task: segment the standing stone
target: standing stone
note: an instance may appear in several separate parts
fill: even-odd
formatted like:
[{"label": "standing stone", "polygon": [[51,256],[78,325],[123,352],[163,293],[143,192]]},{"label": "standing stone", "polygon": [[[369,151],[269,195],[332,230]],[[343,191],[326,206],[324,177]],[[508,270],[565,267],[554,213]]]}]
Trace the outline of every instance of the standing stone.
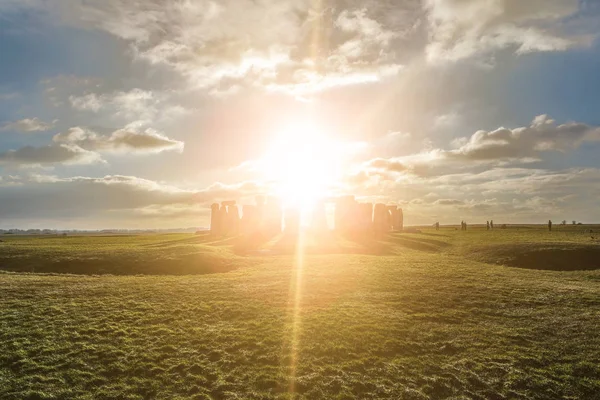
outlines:
[{"label": "standing stone", "polygon": [[373,227],[373,203],[362,203],[358,205],[359,209],[359,228],[361,232],[367,232],[372,231]]},{"label": "standing stone", "polygon": [[387,206],[388,218],[388,225],[387,230],[389,231],[396,230],[397,208],[397,206]]},{"label": "standing stone", "polygon": [[386,205],[381,203],[377,203],[379,204],[375,204],[374,211],[373,223],[375,232],[378,233],[387,232],[388,211]]},{"label": "standing stone", "polygon": [[220,207],[218,203],[213,203],[211,206],[211,212],[210,233],[213,235],[220,235],[221,233],[222,227],[221,220]]},{"label": "standing stone", "polygon": [[224,227],[225,225],[224,234],[229,235],[237,235],[239,232],[239,221],[240,217],[239,215],[239,211],[236,205],[236,201],[225,201],[221,203],[221,209],[226,211],[220,213],[225,220]]},{"label": "standing stone", "polygon": [[552,222],[550,219],[548,222],[548,227],[549,231],[552,231]]},{"label": "standing stone", "polygon": [[220,234],[223,235],[229,235],[230,233],[230,221],[228,215],[227,206],[222,203],[219,212]]},{"label": "standing stone", "polygon": [[395,225],[394,227],[396,231],[403,231],[403,210],[402,208],[398,208],[396,214]]}]

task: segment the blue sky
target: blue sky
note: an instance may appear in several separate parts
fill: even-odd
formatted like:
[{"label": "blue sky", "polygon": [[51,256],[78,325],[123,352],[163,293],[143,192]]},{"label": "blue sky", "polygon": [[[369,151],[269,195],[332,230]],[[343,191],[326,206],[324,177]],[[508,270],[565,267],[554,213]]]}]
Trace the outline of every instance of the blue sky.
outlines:
[{"label": "blue sky", "polygon": [[257,1],[176,0],[131,2],[122,0],[84,1],[0,0],[0,227],[141,228],[206,225],[210,203],[230,199],[249,204],[257,194],[281,194],[291,205],[308,192],[314,197],[353,194],[365,201],[402,205],[408,224],[453,223],[463,219],[476,223],[492,219],[509,223],[559,220],[599,222],[600,170],[600,2],[569,0],[489,0],[332,1],[320,7],[307,0]]}]

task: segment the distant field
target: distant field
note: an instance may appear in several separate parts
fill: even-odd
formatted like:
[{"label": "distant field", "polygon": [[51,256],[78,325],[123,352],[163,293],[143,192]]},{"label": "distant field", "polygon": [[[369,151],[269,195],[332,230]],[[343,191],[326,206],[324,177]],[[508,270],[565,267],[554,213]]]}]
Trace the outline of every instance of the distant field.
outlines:
[{"label": "distant field", "polygon": [[462,232],[451,227],[378,237],[303,237],[301,253],[292,238],[215,239],[205,234],[140,235],[134,236],[0,237],[0,326],[0,399],[273,399],[277,398],[336,399],[600,399],[600,227],[566,225],[549,232],[541,226],[523,226],[489,232],[478,226]]}]

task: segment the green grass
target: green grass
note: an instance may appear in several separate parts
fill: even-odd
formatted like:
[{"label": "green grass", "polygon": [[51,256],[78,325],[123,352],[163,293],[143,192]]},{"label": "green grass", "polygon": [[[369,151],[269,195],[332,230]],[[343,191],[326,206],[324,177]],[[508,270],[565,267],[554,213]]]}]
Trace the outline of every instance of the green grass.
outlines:
[{"label": "green grass", "polygon": [[3,236],[0,245],[0,268],[7,271],[22,272],[86,274],[109,274],[122,275],[145,274],[169,274],[174,275],[224,272],[244,265],[245,261],[232,254],[229,249],[221,246],[229,240],[212,239],[206,235],[199,236],[187,234],[166,234],[162,235],[58,236]]},{"label": "green grass", "polygon": [[[0,266],[16,272],[0,274],[0,399],[263,399],[280,398],[329,399],[600,399],[600,272],[588,261],[579,264],[577,256],[599,246],[582,228],[551,232],[533,228],[492,231],[474,229],[464,232],[447,229],[393,235],[375,240],[336,237],[307,240],[307,254],[299,265],[292,242],[283,240],[248,242],[214,240],[204,235],[153,235],[129,237],[2,238]],[[569,258],[545,271],[528,255],[540,251],[574,251]],[[36,261],[35,271],[85,273],[151,274],[144,276],[31,274],[31,261]]]}]

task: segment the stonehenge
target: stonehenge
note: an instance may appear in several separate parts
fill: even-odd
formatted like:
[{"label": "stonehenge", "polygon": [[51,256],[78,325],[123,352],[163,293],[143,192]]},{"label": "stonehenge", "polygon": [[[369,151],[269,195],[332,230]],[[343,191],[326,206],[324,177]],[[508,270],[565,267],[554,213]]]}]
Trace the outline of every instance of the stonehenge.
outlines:
[{"label": "stonehenge", "polygon": [[211,233],[218,235],[237,235],[239,232],[240,221],[239,210],[235,201],[225,201],[220,204],[216,203],[211,205]]},{"label": "stonehenge", "polygon": [[[288,208],[284,210],[279,199],[272,197],[266,197],[258,196],[254,205],[243,205],[241,211],[235,200],[211,204],[210,233],[219,236],[251,235],[257,233],[271,236],[279,234],[283,231],[287,234],[298,234],[302,221],[300,209]],[[354,196],[349,195],[331,199],[323,199],[314,204],[309,221],[311,230],[319,232],[325,232],[329,231],[327,212],[327,203],[335,206],[333,216],[335,232],[346,233],[374,233],[378,234],[403,230],[403,210],[397,206],[392,206],[381,203],[359,203]]]}]

